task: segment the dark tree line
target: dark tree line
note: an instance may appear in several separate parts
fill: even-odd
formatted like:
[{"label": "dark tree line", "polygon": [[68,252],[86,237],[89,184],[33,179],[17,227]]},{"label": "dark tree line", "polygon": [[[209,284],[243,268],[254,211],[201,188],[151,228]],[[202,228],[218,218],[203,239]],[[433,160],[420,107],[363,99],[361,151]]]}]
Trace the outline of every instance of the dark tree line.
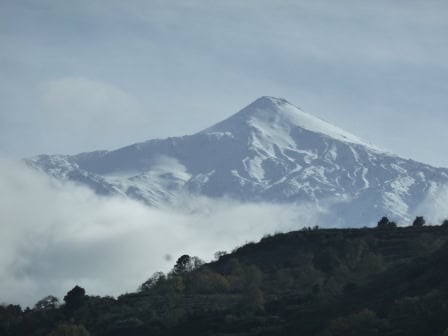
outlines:
[{"label": "dark tree line", "polygon": [[[392,229],[397,227],[398,226],[396,222],[392,221],[390,221],[388,217],[384,216],[378,221],[377,226],[378,229]],[[412,223],[412,227],[423,227],[426,223],[426,221],[423,216],[416,216],[416,217]],[[448,219],[446,219],[442,222],[441,226],[447,226],[448,224]]]}]

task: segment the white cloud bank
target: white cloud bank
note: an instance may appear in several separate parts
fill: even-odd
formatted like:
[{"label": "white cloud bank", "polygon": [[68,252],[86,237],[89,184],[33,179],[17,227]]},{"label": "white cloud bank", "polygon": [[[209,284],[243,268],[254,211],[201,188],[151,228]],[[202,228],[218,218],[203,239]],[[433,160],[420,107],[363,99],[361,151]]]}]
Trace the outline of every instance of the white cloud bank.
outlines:
[{"label": "white cloud bank", "polygon": [[448,219],[448,186],[443,186],[437,187],[433,186],[429,192],[426,198],[417,208],[417,210],[414,215],[418,216],[424,215],[427,223],[433,225],[441,224],[444,220]]},{"label": "white cloud bank", "polygon": [[[31,305],[44,296],[51,294],[61,297],[76,284],[83,286],[90,295],[117,295],[134,290],[154,272],[170,270],[178,256],[187,253],[210,261],[215,251],[223,250],[229,251],[249,241],[256,241],[265,234],[296,229],[321,223],[323,211],[305,206],[284,206],[268,204],[244,204],[212,200],[203,198],[191,200],[189,213],[179,211],[154,209],[132,200],[116,197],[99,197],[86,188],[70,184],[62,184],[15,162],[0,159],[0,302]],[[423,214],[429,223],[437,224],[447,217],[448,187],[432,191],[418,209],[418,215]]]},{"label": "white cloud bank", "polygon": [[[261,238],[264,234],[293,229],[306,225],[315,225],[318,214],[306,208],[278,206],[263,204],[233,204],[202,199],[194,205],[195,209],[202,208],[207,209],[193,214],[152,209],[130,199],[98,197],[88,189],[70,184],[60,184],[19,164],[2,160],[0,164],[0,302],[17,303],[31,305],[44,296],[50,294],[61,297],[76,284],[83,286],[90,295],[117,295],[134,290],[156,270],[169,271],[178,256],[185,253],[210,260],[216,250],[230,250],[243,243]],[[172,261],[166,258],[172,256]]]}]

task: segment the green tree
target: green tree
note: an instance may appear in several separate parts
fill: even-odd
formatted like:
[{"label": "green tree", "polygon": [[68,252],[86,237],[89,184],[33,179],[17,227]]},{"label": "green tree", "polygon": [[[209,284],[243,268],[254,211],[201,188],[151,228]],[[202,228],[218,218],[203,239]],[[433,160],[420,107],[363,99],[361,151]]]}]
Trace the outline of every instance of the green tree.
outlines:
[{"label": "green tree", "polygon": [[370,336],[383,335],[388,326],[388,322],[386,320],[378,318],[375,312],[366,309],[362,311],[351,315],[346,317],[342,317],[332,321],[330,325],[330,335],[335,336]]},{"label": "green tree", "polygon": [[368,245],[364,240],[360,239],[352,239],[354,240],[349,240],[345,242],[343,250],[344,252],[344,261],[346,265],[352,270],[354,270],[362,260],[365,254],[368,249]]},{"label": "green tree", "polygon": [[389,228],[397,228],[397,226],[398,226],[396,222],[392,221],[389,223]]},{"label": "green tree", "polygon": [[82,287],[76,286],[71,290],[70,290],[64,298],[65,305],[65,309],[68,311],[73,311],[81,307],[85,302],[87,298],[86,294],[85,296],[85,291]]},{"label": "green tree", "polygon": [[318,252],[318,254],[314,256],[313,261],[314,266],[318,269],[324,271],[322,272],[331,273],[340,266],[340,261],[335,250],[331,248],[327,248],[322,251]]},{"label": "green tree", "polygon": [[216,261],[217,259],[217,261],[222,257],[228,253],[225,251],[218,251],[214,253],[214,257]]},{"label": "green tree", "polygon": [[424,226],[426,222],[423,216],[417,216],[414,221],[412,225],[414,227],[422,227]]},{"label": "green tree", "polygon": [[140,292],[145,291],[147,291],[155,287],[163,281],[166,280],[166,277],[164,273],[162,272],[156,272],[147,280],[144,283],[140,285],[139,290]]},{"label": "green tree", "polygon": [[34,307],[35,310],[48,310],[57,308],[59,305],[59,300],[57,297],[50,295],[43,298],[36,303]]},{"label": "green tree", "polygon": [[242,298],[243,302],[243,306],[246,312],[251,313],[264,310],[264,292],[260,289],[262,282],[263,275],[260,270],[256,266],[252,265],[244,269],[243,278],[243,296]]},{"label": "green tree", "polygon": [[381,229],[386,228],[387,228],[387,227],[389,223],[389,219],[385,216],[383,217],[382,217],[380,221],[377,224],[377,228]]},{"label": "green tree", "polygon": [[135,317],[128,317],[130,318],[118,319],[114,320],[107,328],[113,331],[111,334],[116,335],[141,335],[141,334],[140,330],[144,327],[144,323],[139,319]]},{"label": "green tree", "polygon": [[193,257],[189,257],[191,256],[185,254],[178,258],[174,267],[172,271],[172,274],[179,275],[181,274],[190,272],[204,264],[204,262],[199,258],[195,256]]},{"label": "green tree", "polygon": [[178,258],[175,265],[174,264],[173,273],[176,274],[180,274],[185,273],[191,270],[191,257],[188,255],[182,255],[182,256]]},{"label": "green tree", "polygon": [[381,218],[381,219],[377,224],[377,228],[380,229],[392,229],[397,227],[397,225],[395,222],[391,221],[386,217],[385,216]]},{"label": "green tree", "polygon": [[64,323],[59,325],[47,336],[88,336],[90,335],[88,331],[82,326],[73,324]]},{"label": "green tree", "polygon": [[188,289],[196,293],[202,293],[206,294],[227,292],[230,287],[229,281],[222,275],[213,271],[208,268],[202,268],[201,270],[192,273],[188,278]]}]

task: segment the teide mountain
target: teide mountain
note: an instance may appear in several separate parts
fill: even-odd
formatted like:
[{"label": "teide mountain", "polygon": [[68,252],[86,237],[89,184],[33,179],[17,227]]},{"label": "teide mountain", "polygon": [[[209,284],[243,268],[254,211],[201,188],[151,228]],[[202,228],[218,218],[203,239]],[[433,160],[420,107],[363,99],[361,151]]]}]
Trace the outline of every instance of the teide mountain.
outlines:
[{"label": "teide mountain", "polygon": [[62,155],[43,155],[27,160],[28,164],[54,177],[78,182],[92,188],[99,194],[120,194],[141,200],[150,205],[160,206],[177,203],[183,196],[192,194],[218,198],[224,197],[248,202],[309,203],[330,209],[329,213],[334,215],[333,224],[356,226],[370,224],[385,214],[400,222],[409,221],[422,201],[439,187],[448,184],[448,169],[436,168],[384,152],[362,141],[358,138],[322,120],[304,112],[281,98],[262,97],[231,117],[194,135],[147,141],[112,151],[99,151],[72,156]]}]

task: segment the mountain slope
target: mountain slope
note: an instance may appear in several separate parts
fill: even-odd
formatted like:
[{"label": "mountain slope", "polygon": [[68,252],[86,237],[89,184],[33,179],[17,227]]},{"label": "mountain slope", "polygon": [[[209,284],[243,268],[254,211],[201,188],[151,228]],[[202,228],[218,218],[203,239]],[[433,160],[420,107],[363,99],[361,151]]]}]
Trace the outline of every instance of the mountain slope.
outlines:
[{"label": "mountain slope", "polygon": [[57,155],[53,156],[43,155],[27,160],[29,164],[57,178],[71,180],[87,185],[100,194],[120,194],[141,200],[150,205],[161,206],[181,203],[185,195],[198,195],[216,198],[226,197],[243,201],[293,203],[309,202],[330,211],[332,224],[357,226],[371,223],[386,213],[398,221],[408,221],[428,194],[448,183],[448,170],[433,167],[384,152],[327,122],[306,113],[281,98],[262,97],[231,117],[194,135],[147,141],[112,151],[99,151],[71,156]]}]

